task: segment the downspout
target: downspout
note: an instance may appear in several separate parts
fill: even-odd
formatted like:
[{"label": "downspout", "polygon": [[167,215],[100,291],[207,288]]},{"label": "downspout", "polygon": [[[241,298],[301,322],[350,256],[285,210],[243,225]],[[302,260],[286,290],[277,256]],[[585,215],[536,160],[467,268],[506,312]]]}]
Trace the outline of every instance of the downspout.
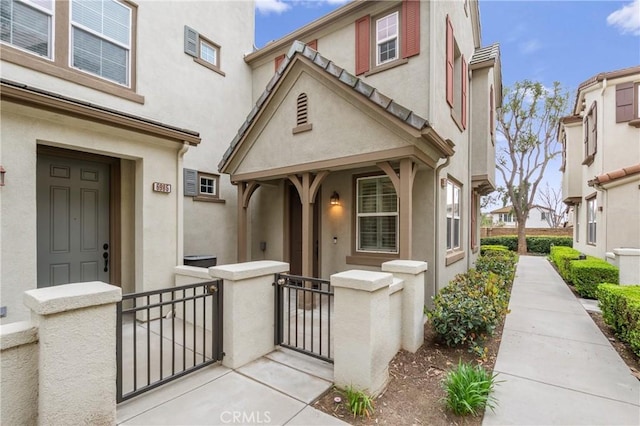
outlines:
[{"label": "downspout", "polygon": [[438,285],[437,286],[438,279],[439,259],[438,255],[439,233],[439,214],[440,210],[439,206],[440,196],[438,189],[440,181],[440,171],[445,167],[449,165],[451,158],[450,156],[447,156],[444,162],[436,167],[435,172],[435,182],[434,186],[435,206],[435,213],[434,218],[435,222],[434,239],[434,255],[436,255],[434,265],[434,272],[433,293],[434,297],[437,293]]},{"label": "downspout", "polygon": [[[603,216],[605,211],[604,207],[608,200],[608,191],[599,184],[593,186],[597,191],[601,191],[602,195],[602,201],[601,205],[603,210],[602,209]],[[605,254],[606,254],[608,247],[608,239],[609,235],[607,231],[608,225],[608,218],[605,217],[603,221],[604,229],[604,235],[606,235],[604,250]],[[597,129],[598,123],[599,122],[605,123],[605,109],[603,106],[601,109],[601,113],[596,115],[597,119],[595,124]],[[604,173],[605,168],[605,150],[602,146],[600,150],[602,160],[600,166],[601,167],[600,174]],[[608,80],[605,78],[602,82],[602,88],[600,92],[600,98],[604,100],[604,94],[607,88],[607,84]],[[604,130],[603,132],[597,131],[597,135],[604,135]],[[601,138],[601,142],[604,142],[603,138]],[[602,101],[601,104],[605,104]],[[596,144],[598,142],[596,139]]]},{"label": "downspout", "polygon": [[183,210],[184,200],[184,189],[183,158],[185,154],[189,149],[189,144],[183,141],[183,145],[178,152],[177,160],[176,164],[177,184],[176,192],[177,196],[176,209],[177,231],[176,240],[177,247],[176,254],[177,252],[176,265],[183,265],[184,257],[184,214]]}]

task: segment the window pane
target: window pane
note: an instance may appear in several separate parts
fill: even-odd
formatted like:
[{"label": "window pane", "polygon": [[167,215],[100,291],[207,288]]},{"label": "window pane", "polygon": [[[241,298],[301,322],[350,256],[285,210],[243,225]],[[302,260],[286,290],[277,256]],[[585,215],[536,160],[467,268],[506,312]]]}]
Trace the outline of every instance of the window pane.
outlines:
[{"label": "window pane", "polygon": [[379,63],[381,63],[392,60],[396,58],[397,44],[397,38],[382,43],[378,45],[378,51]]},{"label": "window pane", "polygon": [[200,55],[201,59],[214,65],[217,65],[217,50],[213,47],[206,43],[202,41],[200,43]]},{"label": "window pane", "polygon": [[359,250],[372,251],[380,251],[393,252],[397,251],[397,216],[369,216],[369,217],[359,217]]},{"label": "window pane", "polygon": [[20,2],[8,0],[2,0],[0,7],[1,23],[1,40],[5,42],[32,52],[42,56],[49,57],[50,43],[50,34],[51,16],[46,13],[35,9]]},{"label": "window pane", "polygon": [[389,178],[385,176],[386,177],[358,179],[358,214],[389,212],[397,212],[397,198],[395,190]]},{"label": "window pane", "polygon": [[447,224],[446,228],[447,232],[447,236],[446,240],[447,242],[447,249],[451,249],[452,247],[452,219],[448,217],[446,220]]},{"label": "window pane", "polygon": [[122,4],[113,0],[74,0],[72,4],[72,21],[113,40],[123,44],[128,47],[130,43],[130,9]]},{"label": "window pane", "polygon": [[454,219],[453,226],[453,248],[456,248],[460,247],[460,219]]},{"label": "window pane", "polygon": [[73,34],[73,66],[98,75],[121,84],[127,84],[128,68],[128,50],[74,27]]}]

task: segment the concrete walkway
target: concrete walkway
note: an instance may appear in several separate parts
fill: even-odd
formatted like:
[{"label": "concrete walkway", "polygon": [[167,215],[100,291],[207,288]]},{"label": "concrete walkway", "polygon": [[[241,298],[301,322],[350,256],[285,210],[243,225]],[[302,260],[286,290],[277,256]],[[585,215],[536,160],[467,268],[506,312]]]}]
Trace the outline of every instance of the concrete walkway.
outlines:
[{"label": "concrete walkway", "polygon": [[487,410],[482,425],[640,425],[640,381],[631,375],[629,369],[591,319],[583,306],[568,288],[545,257],[520,256],[509,306],[511,311],[507,317],[495,369],[499,373],[498,380],[502,381],[494,391],[499,404],[495,411]]},{"label": "concrete walkway", "polygon": [[207,367],[117,406],[117,424],[122,425],[245,425],[249,424],[286,425],[346,425],[342,421],[308,406],[333,385],[333,365],[288,350],[277,350],[236,370],[232,370],[219,365]]}]

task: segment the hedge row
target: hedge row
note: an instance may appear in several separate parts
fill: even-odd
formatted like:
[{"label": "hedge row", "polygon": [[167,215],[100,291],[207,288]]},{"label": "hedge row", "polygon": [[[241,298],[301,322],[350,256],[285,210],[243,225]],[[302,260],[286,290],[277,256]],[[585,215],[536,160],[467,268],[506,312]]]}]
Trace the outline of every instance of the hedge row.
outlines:
[{"label": "hedge row", "polygon": [[493,251],[488,254],[480,256],[476,262],[477,269],[470,269],[467,273],[458,275],[434,297],[434,308],[427,313],[433,328],[440,340],[449,346],[468,345],[470,351],[480,356],[485,356],[485,350],[482,346],[482,342],[487,335],[491,335],[508,310],[509,294],[510,287],[513,281],[517,256],[510,252]]},{"label": "hedge row", "polygon": [[555,246],[551,249],[550,258],[557,268],[561,276],[566,282],[574,285],[576,290],[582,297],[595,299],[597,286],[602,283],[618,283],[619,269],[602,259],[586,255],[586,259],[580,260],[580,252],[572,248]]},{"label": "hedge row", "polygon": [[[526,239],[528,252],[546,254],[550,253],[550,248],[553,246],[561,246],[572,247],[573,241],[572,237],[540,236],[527,236]],[[481,238],[481,246],[486,245],[500,245],[505,246],[510,250],[517,251],[518,245],[518,237],[514,235],[515,236],[509,236],[489,237]]]},{"label": "hedge row", "polygon": [[602,284],[598,286],[596,293],[603,316],[604,321],[612,328],[620,339],[629,343],[633,351],[640,357],[640,285],[630,286],[622,286],[614,284]]}]

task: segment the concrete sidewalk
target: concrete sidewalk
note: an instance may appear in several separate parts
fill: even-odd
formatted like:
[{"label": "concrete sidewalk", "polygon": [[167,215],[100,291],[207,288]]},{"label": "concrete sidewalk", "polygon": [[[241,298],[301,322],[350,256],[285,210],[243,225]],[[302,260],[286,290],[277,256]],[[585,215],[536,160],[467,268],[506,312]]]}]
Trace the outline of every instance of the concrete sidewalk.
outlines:
[{"label": "concrete sidewalk", "polygon": [[495,369],[501,382],[494,392],[499,403],[494,412],[487,410],[482,425],[596,425],[640,425],[640,381],[631,375],[629,369],[545,257],[520,256],[509,306],[511,311],[507,316]]},{"label": "concrete sidewalk", "polygon": [[237,425],[256,424],[279,425],[346,425],[342,421],[317,410],[308,405],[332,386],[334,366],[288,350],[277,350],[236,370],[217,365],[210,366],[153,390],[129,401],[119,404],[117,408],[117,425]]}]

